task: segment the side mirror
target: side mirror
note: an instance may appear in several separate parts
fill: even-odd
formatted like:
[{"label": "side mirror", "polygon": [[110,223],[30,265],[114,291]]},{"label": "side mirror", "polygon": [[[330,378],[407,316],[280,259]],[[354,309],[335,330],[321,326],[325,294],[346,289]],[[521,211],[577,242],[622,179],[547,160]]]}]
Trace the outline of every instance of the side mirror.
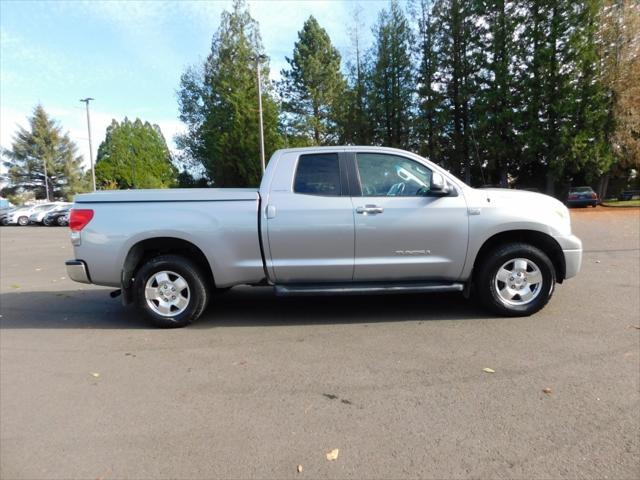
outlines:
[{"label": "side mirror", "polygon": [[443,196],[449,194],[449,187],[447,183],[442,174],[438,172],[433,172],[432,174],[431,183],[429,191],[432,194],[439,195]]}]

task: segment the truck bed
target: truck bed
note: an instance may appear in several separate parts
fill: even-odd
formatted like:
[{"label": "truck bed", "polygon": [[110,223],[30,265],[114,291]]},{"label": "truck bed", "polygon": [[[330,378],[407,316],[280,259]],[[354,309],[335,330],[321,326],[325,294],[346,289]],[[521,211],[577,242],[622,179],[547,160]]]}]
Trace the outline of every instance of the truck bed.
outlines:
[{"label": "truck bed", "polygon": [[75,209],[93,209],[94,217],[82,232],[82,239],[75,249],[78,258],[91,259],[87,265],[92,284],[118,287],[120,283],[122,268],[132,247],[148,239],[170,239],[184,241],[201,251],[213,271],[216,285],[222,287],[239,284],[260,282],[265,276],[259,237],[259,224],[258,217],[260,198],[257,189],[180,189],[103,191],[75,196]]}]

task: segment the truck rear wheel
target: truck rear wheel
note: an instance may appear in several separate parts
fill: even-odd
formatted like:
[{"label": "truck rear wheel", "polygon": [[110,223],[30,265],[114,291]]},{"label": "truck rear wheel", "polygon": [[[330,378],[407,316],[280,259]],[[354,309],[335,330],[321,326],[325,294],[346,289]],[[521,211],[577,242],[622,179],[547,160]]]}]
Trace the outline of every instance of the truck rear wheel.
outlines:
[{"label": "truck rear wheel", "polygon": [[476,292],[481,303],[490,310],[503,316],[528,316],[542,309],[550,299],[553,293],[555,285],[555,270],[548,256],[541,250],[531,245],[522,243],[514,243],[500,246],[493,250],[484,258],[476,277]]},{"label": "truck rear wheel", "polygon": [[209,297],[204,276],[194,263],[188,258],[177,255],[163,255],[151,259],[144,264],[135,275],[134,290],[136,294],[136,304],[155,325],[164,328],[184,327],[199,317],[206,307]]}]

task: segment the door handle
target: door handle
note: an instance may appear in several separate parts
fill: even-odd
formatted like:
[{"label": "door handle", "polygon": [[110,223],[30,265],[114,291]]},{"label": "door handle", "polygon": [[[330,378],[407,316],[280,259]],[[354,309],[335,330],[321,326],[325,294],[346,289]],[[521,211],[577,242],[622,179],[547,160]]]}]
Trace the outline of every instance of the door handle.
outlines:
[{"label": "door handle", "polygon": [[356,213],[361,214],[367,215],[372,214],[379,214],[383,213],[384,209],[384,208],[379,206],[373,205],[366,205],[363,207],[361,206],[356,208]]}]

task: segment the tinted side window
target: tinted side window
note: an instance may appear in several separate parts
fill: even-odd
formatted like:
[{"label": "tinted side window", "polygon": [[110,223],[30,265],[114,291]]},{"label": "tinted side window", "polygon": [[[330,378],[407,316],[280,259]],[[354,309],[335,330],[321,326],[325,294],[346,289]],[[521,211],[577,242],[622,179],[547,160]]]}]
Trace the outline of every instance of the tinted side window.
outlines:
[{"label": "tinted side window", "polygon": [[331,153],[329,154],[318,154],[302,155],[299,159],[294,182],[294,193],[329,196],[337,196],[341,195],[340,169],[339,165],[338,154]]},{"label": "tinted side window", "polygon": [[363,196],[423,196],[428,194],[431,183],[431,170],[419,163],[404,157],[386,154],[364,153],[359,153],[356,158]]}]

